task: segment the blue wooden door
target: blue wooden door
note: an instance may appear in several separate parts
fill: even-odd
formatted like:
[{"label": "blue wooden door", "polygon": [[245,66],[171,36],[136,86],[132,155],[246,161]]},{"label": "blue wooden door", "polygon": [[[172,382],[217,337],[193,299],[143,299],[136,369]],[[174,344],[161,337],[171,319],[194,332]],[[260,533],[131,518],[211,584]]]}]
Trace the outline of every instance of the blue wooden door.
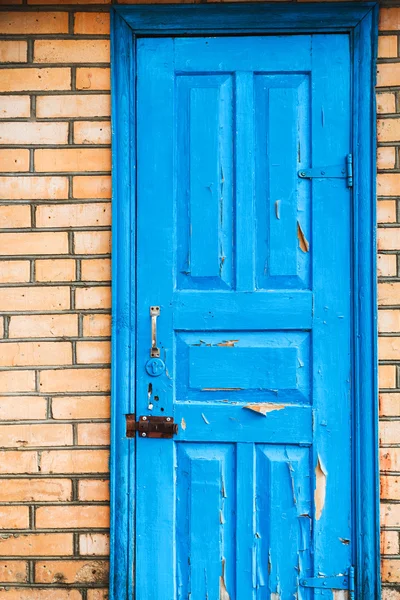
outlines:
[{"label": "blue wooden door", "polygon": [[[328,598],[352,598],[344,591],[355,548],[352,535],[351,358],[351,193],[340,173],[350,149],[350,41],[345,34],[251,37],[143,38],[137,40],[137,270],[137,417],[154,415],[174,418],[180,430],[171,440],[138,437],[136,447],[136,600],[308,600],[323,594]],[[152,347],[150,306],[160,306],[156,338],[163,364],[145,369]],[[320,167],[322,176],[306,180],[297,173],[312,167]]]}]

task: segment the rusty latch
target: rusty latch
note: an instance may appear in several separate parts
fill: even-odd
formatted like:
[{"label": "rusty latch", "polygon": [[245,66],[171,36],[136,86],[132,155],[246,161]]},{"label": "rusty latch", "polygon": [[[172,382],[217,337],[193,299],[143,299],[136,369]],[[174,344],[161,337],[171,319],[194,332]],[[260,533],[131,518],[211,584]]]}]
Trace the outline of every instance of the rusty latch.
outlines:
[{"label": "rusty latch", "polygon": [[141,416],[137,422],[135,419],[135,414],[126,415],[126,437],[131,438],[135,437],[136,431],[140,437],[169,439],[173,437],[173,435],[178,433],[178,426],[172,417],[156,416]]}]

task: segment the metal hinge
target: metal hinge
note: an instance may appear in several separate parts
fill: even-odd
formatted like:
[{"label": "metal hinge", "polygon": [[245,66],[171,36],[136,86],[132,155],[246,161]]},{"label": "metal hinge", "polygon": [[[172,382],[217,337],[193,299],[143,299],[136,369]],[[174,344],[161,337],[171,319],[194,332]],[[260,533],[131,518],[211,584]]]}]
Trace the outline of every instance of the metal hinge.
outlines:
[{"label": "metal hinge", "polygon": [[343,167],[337,166],[318,167],[307,169],[301,169],[298,173],[298,177],[305,179],[311,179],[315,178],[319,179],[328,178],[338,178],[347,180],[347,185],[349,188],[353,187],[353,158],[351,153],[346,156],[346,163]]},{"label": "metal hinge", "polygon": [[313,588],[319,590],[318,595],[326,595],[333,599],[333,594],[332,590],[347,590],[349,593],[349,600],[354,600],[355,584],[354,567],[350,567],[347,574],[342,576],[328,577],[318,577],[304,578],[300,580],[300,586],[308,588]]},{"label": "metal hinge", "polygon": [[178,433],[178,425],[174,423],[174,419],[171,417],[157,416],[143,416],[139,417],[139,421],[136,421],[134,414],[128,414],[126,417],[126,437],[131,438],[135,437],[136,432],[138,432],[139,436],[145,438],[157,438],[168,439],[173,437],[173,435]]}]

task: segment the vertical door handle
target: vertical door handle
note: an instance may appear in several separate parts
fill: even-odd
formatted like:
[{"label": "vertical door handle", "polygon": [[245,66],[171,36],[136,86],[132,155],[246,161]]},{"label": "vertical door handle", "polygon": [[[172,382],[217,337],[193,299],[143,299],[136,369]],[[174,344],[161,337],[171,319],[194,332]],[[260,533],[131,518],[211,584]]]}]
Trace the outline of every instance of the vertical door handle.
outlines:
[{"label": "vertical door handle", "polygon": [[160,358],[160,351],[157,345],[157,319],[160,314],[160,306],[150,306],[151,326],[151,343],[150,356],[153,358]]}]

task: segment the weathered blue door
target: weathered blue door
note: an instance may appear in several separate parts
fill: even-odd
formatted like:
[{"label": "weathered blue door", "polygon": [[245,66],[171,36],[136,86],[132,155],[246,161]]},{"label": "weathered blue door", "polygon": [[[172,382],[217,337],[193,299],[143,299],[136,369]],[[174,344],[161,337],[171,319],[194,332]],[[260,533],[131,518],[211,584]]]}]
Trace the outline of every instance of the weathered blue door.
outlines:
[{"label": "weathered blue door", "polygon": [[137,273],[137,416],[163,416],[173,418],[180,429],[172,439],[137,438],[136,531],[136,600],[309,600],[322,594],[328,598],[351,598],[351,569],[354,546],[352,537],[351,356],[351,227],[351,193],[344,173],[350,148],[350,52],[347,34],[250,37],[144,38],[137,40]]}]

